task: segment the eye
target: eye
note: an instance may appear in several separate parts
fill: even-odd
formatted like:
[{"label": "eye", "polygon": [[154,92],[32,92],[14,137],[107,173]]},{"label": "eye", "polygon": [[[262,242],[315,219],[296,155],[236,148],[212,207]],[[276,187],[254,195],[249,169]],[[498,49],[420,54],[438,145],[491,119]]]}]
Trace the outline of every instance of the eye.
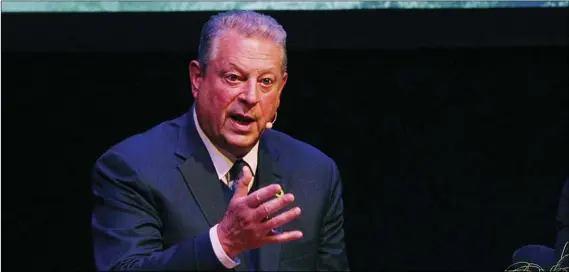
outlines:
[{"label": "eye", "polygon": [[227,74],[224,78],[230,82],[237,82],[239,80],[239,76],[235,74]]},{"label": "eye", "polygon": [[266,86],[269,86],[273,84],[273,80],[269,78],[265,78],[261,80],[261,83]]}]

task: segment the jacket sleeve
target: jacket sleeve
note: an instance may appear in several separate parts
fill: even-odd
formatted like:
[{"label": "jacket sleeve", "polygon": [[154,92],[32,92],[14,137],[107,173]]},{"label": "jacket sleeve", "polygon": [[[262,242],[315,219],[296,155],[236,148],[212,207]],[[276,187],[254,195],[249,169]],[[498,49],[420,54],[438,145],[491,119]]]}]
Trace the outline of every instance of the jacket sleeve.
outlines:
[{"label": "jacket sleeve", "polygon": [[208,231],[199,234],[191,238],[180,242],[168,248],[164,248],[162,241],[162,225],[159,208],[153,201],[155,195],[143,181],[138,170],[131,166],[115,152],[109,151],[102,156],[95,164],[92,177],[92,189],[95,200],[92,216],[92,229],[95,263],[97,271],[124,270],[190,270],[194,271],[203,270],[226,270],[218,260],[213,250]]},{"label": "jacket sleeve", "polygon": [[[562,190],[561,196],[559,202],[557,218],[558,228],[556,246],[556,256],[558,260],[562,258],[562,254],[568,256],[563,259],[561,267],[569,267],[569,243],[568,245],[569,239],[569,179],[567,179]],[[565,246],[565,250],[563,253],[564,248]]]},{"label": "jacket sleeve", "polygon": [[341,179],[336,164],[332,162],[330,179],[331,181],[330,191],[325,213],[322,224],[317,266],[317,270],[322,271],[350,271],[344,239],[344,232],[343,225],[344,221],[343,214],[342,185]]}]

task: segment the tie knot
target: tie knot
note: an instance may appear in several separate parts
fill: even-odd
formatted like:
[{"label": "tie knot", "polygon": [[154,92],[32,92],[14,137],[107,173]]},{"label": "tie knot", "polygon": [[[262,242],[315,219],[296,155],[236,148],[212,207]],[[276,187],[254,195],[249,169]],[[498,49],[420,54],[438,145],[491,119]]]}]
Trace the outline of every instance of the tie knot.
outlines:
[{"label": "tie knot", "polygon": [[243,172],[243,167],[245,166],[250,167],[244,160],[240,159],[236,161],[232,167],[229,172],[229,175],[230,181],[236,181],[242,176]]}]

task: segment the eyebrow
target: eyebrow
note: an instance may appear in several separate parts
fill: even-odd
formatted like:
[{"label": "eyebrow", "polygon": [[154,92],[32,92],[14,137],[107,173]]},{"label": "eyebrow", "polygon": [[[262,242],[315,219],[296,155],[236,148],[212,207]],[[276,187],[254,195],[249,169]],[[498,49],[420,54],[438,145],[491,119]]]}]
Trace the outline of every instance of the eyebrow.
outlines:
[{"label": "eyebrow", "polygon": [[241,73],[243,73],[243,69],[239,66],[236,64],[232,62],[228,62],[230,69],[232,69],[236,70]]},{"label": "eyebrow", "polygon": [[[235,63],[229,61],[228,63],[231,68],[236,70],[241,73],[245,73],[243,69],[238,65]],[[268,69],[264,69],[266,70],[259,70],[260,74],[265,74],[269,73],[273,75],[275,74],[275,72]]]}]

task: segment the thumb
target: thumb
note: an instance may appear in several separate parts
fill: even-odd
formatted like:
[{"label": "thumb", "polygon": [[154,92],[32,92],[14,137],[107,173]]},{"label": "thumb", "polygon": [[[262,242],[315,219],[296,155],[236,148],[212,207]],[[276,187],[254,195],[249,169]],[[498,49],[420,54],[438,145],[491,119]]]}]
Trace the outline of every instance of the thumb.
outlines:
[{"label": "thumb", "polygon": [[238,183],[236,186],[234,194],[235,197],[240,197],[247,196],[248,194],[248,190],[250,182],[251,184],[252,178],[252,174],[250,168],[247,166],[243,166],[243,169],[242,174],[238,181]]}]

